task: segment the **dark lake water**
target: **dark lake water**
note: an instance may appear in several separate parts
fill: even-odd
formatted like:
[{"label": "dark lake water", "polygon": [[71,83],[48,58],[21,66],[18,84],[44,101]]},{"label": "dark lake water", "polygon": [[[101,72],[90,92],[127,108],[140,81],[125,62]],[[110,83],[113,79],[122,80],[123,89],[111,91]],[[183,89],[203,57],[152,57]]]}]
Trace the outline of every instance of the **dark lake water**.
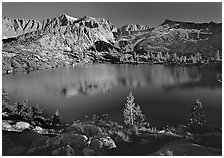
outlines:
[{"label": "dark lake water", "polygon": [[23,100],[26,96],[30,105],[34,106],[37,104],[44,109],[44,115],[49,117],[53,115],[57,109],[59,111],[63,122],[70,123],[74,119],[81,118],[85,115],[90,116],[94,114],[99,115],[107,113],[112,120],[123,123],[123,115],[122,113],[127,96],[131,90],[135,98],[135,102],[140,105],[143,112],[146,116],[148,122],[155,126],[160,127],[167,125],[176,126],[187,122],[191,108],[197,97],[201,100],[207,118],[207,122],[220,127],[222,122],[222,85],[218,80],[222,73],[211,67],[204,68],[189,66],[184,67],[141,64],[143,65],[123,65],[97,64],[91,65],[80,66],[73,68],[63,68],[45,71],[7,75],[2,75],[2,85],[10,94],[11,103]]}]

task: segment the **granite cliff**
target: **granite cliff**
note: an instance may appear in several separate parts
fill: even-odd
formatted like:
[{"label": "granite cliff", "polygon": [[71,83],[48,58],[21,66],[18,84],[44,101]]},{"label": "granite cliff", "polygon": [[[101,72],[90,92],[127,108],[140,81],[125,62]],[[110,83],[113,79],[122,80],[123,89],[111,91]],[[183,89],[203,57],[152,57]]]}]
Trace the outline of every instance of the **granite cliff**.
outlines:
[{"label": "granite cliff", "polygon": [[136,24],[125,25],[120,28],[115,27],[111,22],[105,19],[86,16],[82,18],[75,18],[64,14],[57,18],[42,20],[32,20],[3,18],[2,26],[3,50],[3,73],[14,71],[21,71],[26,70],[30,71],[38,69],[54,68],[60,66],[73,66],[80,63],[99,63],[106,62],[113,63],[144,62],[154,62],[155,58],[160,62],[167,61],[167,57],[164,59],[165,54],[169,53],[171,55],[175,53],[181,56],[190,56],[199,53],[204,57],[209,58],[222,51],[222,24],[213,22],[207,23],[180,22],[167,19],[160,25],[153,28],[144,25]]}]

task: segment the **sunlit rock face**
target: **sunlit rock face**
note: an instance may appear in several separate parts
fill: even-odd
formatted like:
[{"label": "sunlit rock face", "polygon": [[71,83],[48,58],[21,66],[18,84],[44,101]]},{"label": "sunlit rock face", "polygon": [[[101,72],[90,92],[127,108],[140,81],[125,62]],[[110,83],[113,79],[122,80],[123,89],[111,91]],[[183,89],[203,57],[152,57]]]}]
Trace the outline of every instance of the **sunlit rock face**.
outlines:
[{"label": "sunlit rock face", "polygon": [[38,30],[42,30],[46,31],[54,28],[58,28],[62,26],[70,25],[74,22],[80,19],[76,18],[74,18],[69,16],[65,14],[64,14],[57,18],[48,19],[44,20],[25,19],[14,19],[7,17],[3,18],[2,27],[2,36],[6,38],[18,37],[18,36],[31,32]]},{"label": "sunlit rock face", "polygon": [[64,14],[59,17],[50,19],[42,20],[31,20],[4,18],[2,23],[3,27],[3,39],[9,38],[16,37],[16,41],[24,45],[28,46],[27,48],[31,49],[35,47],[37,49],[47,49],[51,50],[55,49],[59,49],[61,50],[70,48],[72,51],[80,50],[82,51],[94,46],[95,42],[99,41],[103,41],[109,43],[114,43],[115,41],[113,33],[117,31],[117,28],[113,26],[111,22],[105,19],[101,18],[86,17],[80,18],[74,18],[65,14]]},{"label": "sunlit rock face", "polygon": [[[123,26],[120,28],[115,27],[111,22],[105,19],[86,16],[82,18],[77,18],[64,14],[59,17],[45,20],[29,20],[19,19],[3,18],[2,27],[3,49],[9,50],[16,50],[36,52],[46,52],[53,51],[58,53],[65,58],[70,58],[75,60],[74,63],[81,61],[85,63],[104,62],[119,62],[127,55],[131,56],[135,53],[144,57],[146,57],[150,54],[166,53],[190,56],[193,54],[200,53],[204,56],[210,56],[218,51],[221,52],[222,48],[222,24],[213,22],[207,23],[180,22],[167,19],[162,24],[152,28],[145,25],[137,24],[132,24]],[[68,59],[61,62],[65,62],[72,63]]]},{"label": "sunlit rock face", "polygon": [[146,26],[147,25],[135,24],[131,24],[123,26],[119,29],[119,30],[121,34],[122,35],[126,35],[135,34],[139,32],[144,32],[150,30],[150,27]]}]

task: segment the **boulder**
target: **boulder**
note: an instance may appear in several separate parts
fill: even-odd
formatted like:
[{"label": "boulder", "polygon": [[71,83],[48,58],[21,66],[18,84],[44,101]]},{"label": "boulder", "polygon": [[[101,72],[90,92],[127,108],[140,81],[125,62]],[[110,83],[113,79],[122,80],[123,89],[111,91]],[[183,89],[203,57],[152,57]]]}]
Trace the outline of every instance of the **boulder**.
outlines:
[{"label": "boulder", "polygon": [[102,149],[103,147],[103,143],[98,139],[93,139],[90,144],[90,147],[96,151],[98,151]]},{"label": "boulder", "polygon": [[86,156],[94,156],[95,152],[93,149],[88,148],[84,148],[82,151],[83,155]]},{"label": "boulder", "polygon": [[85,128],[85,134],[89,137],[97,136],[102,133],[102,129],[101,128],[94,125],[87,125]]},{"label": "boulder", "polygon": [[104,138],[100,138],[100,139],[102,142],[104,147],[108,148],[109,149],[116,148],[116,145],[114,141],[108,136]]},{"label": "boulder", "polygon": [[71,138],[73,138],[71,142],[70,140],[70,145],[74,148],[82,149],[88,146],[87,142],[88,138],[84,135],[75,135]]},{"label": "boulder", "polygon": [[39,133],[43,134],[47,131],[46,130],[38,126],[36,126],[34,130],[38,132]]},{"label": "boulder", "polygon": [[75,134],[65,133],[61,135],[54,138],[50,141],[50,144],[54,146],[63,145],[72,145],[70,146],[74,149],[75,148],[83,148],[87,147],[87,142],[88,138],[84,135]]},{"label": "boulder", "polygon": [[29,129],[30,128],[30,124],[26,122],[24,122],[20,121],[22,122],[17,122],[14,126],[14,128],[20,130]]},{"label": "boulder", "polygon": [[67,133],[67,132],[72,133],[83,134],[84,133],[84,129],[83,125],[79,124],[73,124],[73,125],[66,128],[64,132]]},{"label": "boulder", "polygon": [[11,126],[9,122],[5,120],[2,120],[2,130],[5,130],[10,131],[12,127]]},{"label": "boulder", "polygon": [[42,131],[43,129],[41,127],[37,126],[35,128],[36,131]]},{"label": "boulder", "polygon": [[119,131],[113,131],[113,133],[116,137],[117,140],[127,142],[131,142],[131,140],[128,134],[121,130],[117,130]]},{"label": "boulder", "polygon": [[9,114],[6,112],[2,112],[2,117],[5,118],[9,117]]}]

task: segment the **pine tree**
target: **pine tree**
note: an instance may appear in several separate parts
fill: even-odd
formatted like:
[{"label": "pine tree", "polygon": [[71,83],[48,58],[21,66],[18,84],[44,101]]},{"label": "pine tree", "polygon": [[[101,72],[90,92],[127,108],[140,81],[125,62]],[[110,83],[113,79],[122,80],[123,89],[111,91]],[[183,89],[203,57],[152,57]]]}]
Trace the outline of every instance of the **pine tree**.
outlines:
[{"label": "pine tree", "polygon": [[192,110],[190,116],[190,118],[188,122],[188,125],[187,125],[190,132],[194,132],[199,133],[204,131],[207,126],[206,119],[205,120],[205,115],[202,105],[201,101],[198,98],[192,107]]},{"label": "pine tree", "polygon": [[140,108],[140,106],[135,104],[133,94],[132,96],[132,92],[130,92],[127,98],[127,103],[126,101],[125,107],[123,112],[124,116],[124,122],[126,126],[128,126],[132,127],[138,125],[136,126],[142,125],[145,119],[144,113],[143,115]]}]

